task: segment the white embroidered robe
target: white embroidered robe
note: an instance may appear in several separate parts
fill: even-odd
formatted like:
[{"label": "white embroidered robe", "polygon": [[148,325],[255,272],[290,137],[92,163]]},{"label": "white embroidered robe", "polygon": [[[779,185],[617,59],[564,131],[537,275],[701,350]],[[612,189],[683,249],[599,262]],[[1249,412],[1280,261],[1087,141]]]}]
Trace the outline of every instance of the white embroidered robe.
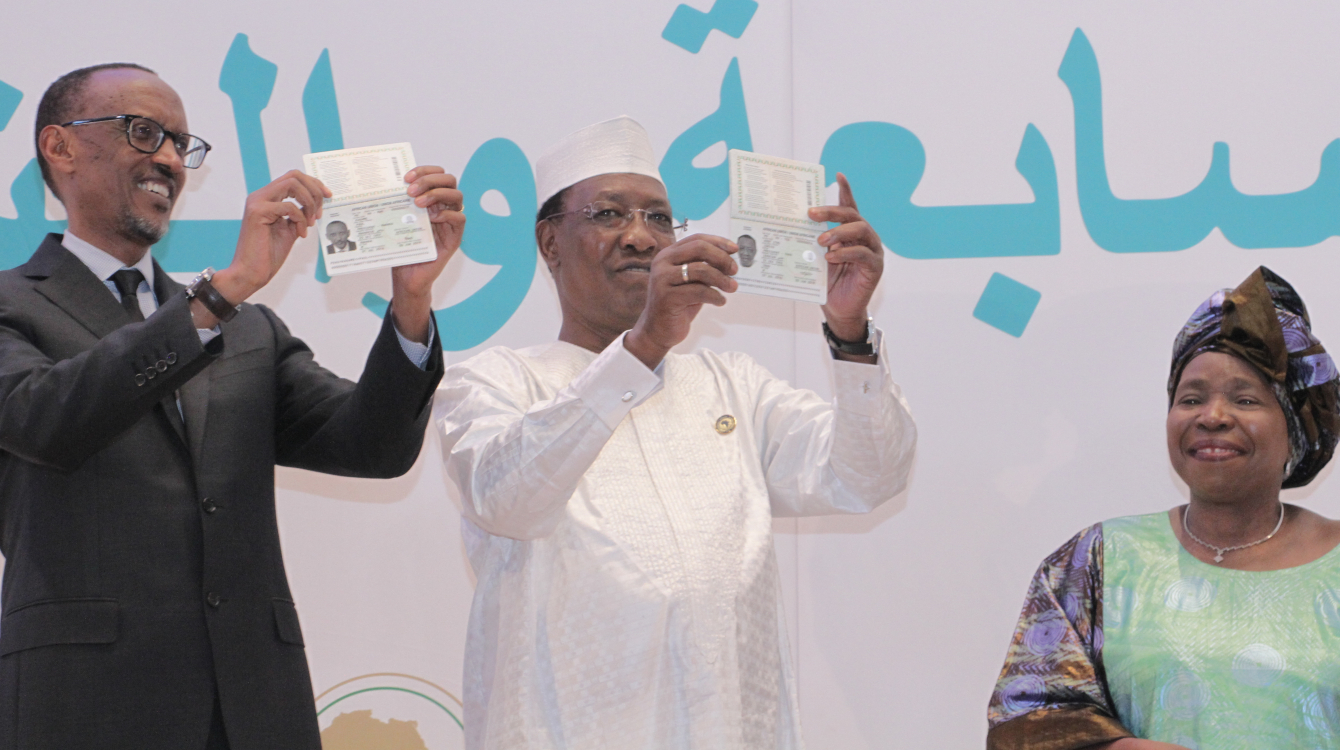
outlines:
[{"label": "white embroidered robe", "polygon": [[[903,489],[915,442],[915,427],[883,356],[878,366],[834,361],[836,394],[833,404],[779,380],[742,353],[670,355],[654,373],[624,349],[621,337],[599,355],[561,341],[517,351],[497,347],[447,370],[437,399],[446,469],[462,495],[464,537],[477,581],[467,637],[464,684],[466,746],[472,750],[530,748],[657,750],[684,748],[801,748],[802,742],[771,534],[771,517],[867,512]],[[722,435],[714,426],[726,414],[735,418],[736,428]]]}]

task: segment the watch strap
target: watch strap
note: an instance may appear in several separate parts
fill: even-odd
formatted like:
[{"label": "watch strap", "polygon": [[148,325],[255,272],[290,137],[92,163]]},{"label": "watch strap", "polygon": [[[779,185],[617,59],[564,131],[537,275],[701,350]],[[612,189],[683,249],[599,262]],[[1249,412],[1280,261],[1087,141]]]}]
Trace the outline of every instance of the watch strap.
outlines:
[{"label": "watch strap", "polygon": [[863,341],[847,341],[837,338],[825,320],[822,325],[824,334],[829,346],[834,350],[846,354],[858,356],[870,356],[876,354],[871,334],[871,323],[867,319],[866,336]]},{"label": "watch strap", "polygon": [[189,299],[198,299],[208,311],[224,322],[229,322],[237,313],[240,308],[228,302],[211,283],[213,268],[208,268],[193,280],[186,290],[186,294]]}]

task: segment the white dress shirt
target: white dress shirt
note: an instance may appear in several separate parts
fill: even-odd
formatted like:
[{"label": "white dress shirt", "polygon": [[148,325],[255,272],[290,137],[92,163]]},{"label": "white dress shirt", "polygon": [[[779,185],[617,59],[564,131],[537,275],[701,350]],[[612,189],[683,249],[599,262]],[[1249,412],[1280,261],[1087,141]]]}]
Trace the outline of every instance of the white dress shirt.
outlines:
[{"label": "white dress shirt", "polygon": [[909,470],[917,431],[883,356],[876,365],[834,361],[836,396],[832,403],[774,377],[743,353],[670,355],[654,373],[625,349],[620,338],[599,355],[562,341],[517,351],[497,347],[447,370],[437,402],[446,470],[462,494],[464,539],[478,581],[469,624],[465,665],[465,727],[468,749],[601,748],[660,750],[667,748],[800,748],[802,742],[771,531],[772,517],[867,512],[902,490]]}]

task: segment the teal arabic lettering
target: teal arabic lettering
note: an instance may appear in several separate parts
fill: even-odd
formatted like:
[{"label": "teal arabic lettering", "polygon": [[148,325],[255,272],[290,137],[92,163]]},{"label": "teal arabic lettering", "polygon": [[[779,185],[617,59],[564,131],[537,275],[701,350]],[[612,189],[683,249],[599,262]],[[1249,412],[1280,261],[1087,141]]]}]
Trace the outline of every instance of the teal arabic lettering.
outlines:
[{"label": "teal arabic lettering", "polygon": [[313,153],[344,149],[344,141],[329,49],[323,49],[303,89],[302,104],[310,148]]},{"label": "teal arabic lettering", "polygon": [[227,53],[219,76],[219,88],[231,99],[239,145],[242,157],[246,189],[250,194],[271,182],[268,156],[261,118],[262,111],[268,106],[278,76],[278,66],[253,52],[246,34],[238,33]]},{"label": "teal arabic lettering", "polygon": [[831,184],[841,171],[860,192],[862,215],[871,223],[891,251],[905,258],[934,259],[1052,255],[1060,253],[1060,221],[1056,170],[1051,150],[1040,132],[1031,123],[1027,126],[1015,164],[1035,195],[1031,203],[960,206],[916,206],[911,199],[922,178],[926,162],[925,148],[914,134],[898,125],[882,122],[864,122],[843,126],[833,133],[824,146],[820,160]]},{"label": "teal arabic lettering", "polygon": [[[332,68],[328,49],[324,48],[304,87],[302,102],[311,153],[316,153],[344,149],[344,143]],[[324,254],[317,253],[320,259],[315,265],[315,279],[321,283],[329,283],[330,277],[325,268]]]},{"label": "teal arabic lettering", "polygon": [[[497,137],[480,146],[468,163],[460,182],[470,204],[471,232],[461,251],[477,262],[501,267],[492,279],[466,301],[435,312],[445,348],[452,351],[476,347],[499,329],[511,317],[528,293],[536,264],[532,233],[536,210],[534,178],[529,162],[515,142]],[[232,100],[245,181],[249,192],[269,184],[270,172],[261,113],[268,105],[278,74],[278,66],[252,52],[246,34],[236,34],[222,67],[219,86]],[[167,235],[154,247],[154,256],[167,272],[194,272],[206,266],[224,267],[230,263],[240,228],[240,220],[174,220]],[[12,182],[10,192],[18,216],[14,219],[0,218],[0,268],[11,268],[24,262],[48,232],[64,232],[65,222],[45,218],[45,191],[36,159],[30,160]],[[343,149],[343,136],[329,52],[324,49],[305,84],[302,101],[309,143],[313,151]],[[491,188],[503,192],[513,210],[505,217],[484,212],[478,199]],[[0,81],[0,131],[4,130],[23,93]],[[383,316],[389,303],[370,293],[364,298],[365,307]],[[321,264],[317,263],[317,280],[329,281]]]},{"label": "teal arabic lettering", "polygon": [[0,80],[0,131],[4,131],[18,107],[23,97],[22,92],[16,88]]},{"label": "teal arabic lettering", "polygon": [[38,164],[35,158],[27,163],[11,184],[10,193],[16,212],[16,219],[0,218],[0,268],[12,268],[26,261],[48,233],[64,231],[65,221],[48,220],[45,215],[45,189]]},{"label": "teal arabic lettering", "polygon": [[[841,127],[828,139],[820,157],[831,183],[840,171],[862,192],[862,214],[872,225],[891,252],[911,259],[937,259],[1052,255],[1060,253],[1060,219],[1056,171],[1052,152],[1040,132],[1031,123],[1026,127],[1015,165],[1034,193],[1032,203],[964,206],[916,206],[911,199],[925,171],[926,155],[920,140],[907,129],[885,122],[861,122]],[[1042,293],[996,272],[982,292],[973,313],[976,318],[1015,337],[1021,336],[1038,304]]]},{"label": "teal arabic lettering", "polygon": [[742,36],[758,8],[756,0],[715,0],[711,10],[705,13],[685,4],[678,5],[661,34],[664,39],[694,54],[698,53],[712,30],[719,30],[736,39]]},{"label": "teal arabic lettering", "polygon": [[[530,162],[517,144],[505,138],[494,138],[481,145],[472,156],[462,173],[459,184],[465,196],[465,210],[469,223],[460,251],[475,262],[499,267],[492,279],[467,299],[450,307],[434,311],[437,328],[444,350],[462,351],[479,345],[496,333],[511,317],[528,293],[535,273],[537,258],[533,232],[537,210],[536,188]],[[506,199],[510,211],[505,216],[493,214],[482,208],[481,197],[491,190],[498,190]],[[369,292],[363,299],[364,307],[383,317],[389,307],[389,300]]]},{"label": "teal arabic lettering", "polygon": [[1076,29],[1058,72],[1071,94],[1074,112],[1077,186],[1081,212],[1090,237],[1101,247],[1115,253],[1166,252],[1184,250],[1203,241],[1216,226],[1230,243],[1242,248],[1299,247],[1314,245],[1340,232],[1340,140],[1333,140],[1322,153],[1320,172],[1312,186],[1289,194],[1249,195],[1239,192],[1232,183],[1227,143],[1214,142],[1209,172],[1195,188],[1180,196],[1158,199],[1120,199],[1113,196],[1107,174],[1102,109],[1101,78],[1096,55],[1083,29]]},{"label": "teal arabic lettering", "polygon": [[[1057,74],[1070,90],[1073,105],[1078,199],[1085,226],[1097,245],[1115,253],[1179,251],[1199,243],[1217,226],[1230,243],[1246,248],[1310,246],[1340,233],[1340,138],[1322,151],[1319,175],[1311,186],[1289,194],[1245,195],[1232,184],[1227,143],[1213,143],[1209,170],[1198,186],[1184,195],[1161,199],[1120,199],[1113,196],[1106,169],[1100,72],[1096,55],[1083,31],[1076,28]],[[924,147],[913,133],[892,123],[866,122],[841,126],[826,141],[821,157],[830,175],[844,171],[863,194],[862,209],[892,251],[906,258],[935,259],[1059,254],[1059,205],[1055,164],[1045,137],[1031,124],[1027,127],[1014,165],[1034,192],[1031,203],[920,207],[911,201],[927,167]],[[477,346],[498,330],[515,311],[527,293],[537,264],[533,245],[534,183],[529,161],[512,140],[496,138],[479,146],[460,180],[470,202],[471,227],[461,251],[477,262],[500,267],[494,278],[468,300],[436,312],[446,348],[457,350]],[[753,150],[738,57],[732,59],[723,77],[718,108],[671,142],[659,167],[677,212],[697,221],[712,215],[728,199],[727,164],[696,168],[692,160],[714,145]],[[270,173],[261,114],[271,100],[279,67],[252,51],[247,35],[237,33],[225,57],[218,86],[232,101],[245,182],[249,192],[269,183]],[[64,222],[46,219],[44,187],[35,160],[30,160],[10,184],[16,215],[14,219],[0,218],[0,268],[24,262],[46,233],[63,231]],[[154,254],[169,272],[186,272],[229,263],[241,222],[235,220],[177,220]],[[306,81],[302,101],[309,143],[314,152],[344,147],[329,50],[324,50]],[[718,0],[708,14],[681,5],[665,29],[665,39],[696,52],[712,28],[739,36],[757,9],[752,0]],[[8,126],[24,94],[0,81],[0,132]],[[506,217],[484,212],[478,197],[491,188],[502,192],[513,209]],[[364,301],[371,311],[384,314],[387,302],[373,294]],[[317,263],[316,279],[329,280]]]},{"label": "teal arabic lettering", "polygon": [[[26,260],[40,243],[47,233],[63,231],[65,222],[49,220],[45,217],[45,194],[44,185],[36,159],[27,162],[11,184],[10,193],[16,212],[16,219],[0,218],[0,268],[8,269],[18,265]],[[20,90],[0,80],[0,133],[7,128],[23,97]]]},{"label": "teal arabic lettering", "polygon": [[729,197],[728,163],[724,160],[719,164],[711,167],[695,167],[692,160],[709,147],[723,141],[728,149],[753,150],[738,58],[733,58],[723,78],[718,109],[692,126],[673,141],[667,150],[659,169],[676,213],[692,220],[702,220],[713,214]]},{"label": "teal arabic lettering", "polygon": [[[219,88],[231,99],[246,190],[252,192],[268,184],[271,176],[261,114],[268,105],[278,76],[278,66],[256,54],[251,48],[247,34],[237,33],[225,57],[219,76]],[[155,246],[154,255],[162,267],[169,272],[191,272],[206,267],[225,268],[231,261],[241,224],[239,220],[174,220],[164,238]]]}]

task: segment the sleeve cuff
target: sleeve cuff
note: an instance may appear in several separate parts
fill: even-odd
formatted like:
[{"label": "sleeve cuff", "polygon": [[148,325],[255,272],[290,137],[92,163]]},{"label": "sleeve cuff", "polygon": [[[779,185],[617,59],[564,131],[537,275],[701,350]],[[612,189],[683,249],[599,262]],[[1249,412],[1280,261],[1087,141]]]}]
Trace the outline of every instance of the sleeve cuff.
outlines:
[{"label": "sleeve cuff", "polygon": [[[403,336],[393,323],[393,327],[401,348],[407,358],[421,370],[425,369],[429,358],[431,354],[431,350],[429,346],[411,340]],[[430,329],[428,338],[431,343],[435,339],[435,316],[429,314]]]},{"label": "sleeve cuff", "polygon": [[200,342],[202,346],[206,345],[221,334],[221,328],[216,324],[212,329],[196,329]]},{"label": "sleeve cuff", "polygon": [[882,329],[875,328],[873,334],[874,343],[877,354],[877,363],[871,364],[833,359],[834,391],[837,402],[845,408],[857,411],[866,411],[866,404],[874,404],[883,397],[884,381],[890,378],[887,362],[887,354],[884,350]]},{"label": "sleeve cuff", "polygon": [[1118,721],[1091,704],[1038,709],[991,727],[987,739],[987,750],[1067,750],[1081,748],[1135,736]]},{"label": "sleeve cuff", "polygon": [[664,383],[659,372],[650,370],[624,347],[624,333],[613,342],[568,386],[573,392],[612,432],[630,411],[660,389]]}]

